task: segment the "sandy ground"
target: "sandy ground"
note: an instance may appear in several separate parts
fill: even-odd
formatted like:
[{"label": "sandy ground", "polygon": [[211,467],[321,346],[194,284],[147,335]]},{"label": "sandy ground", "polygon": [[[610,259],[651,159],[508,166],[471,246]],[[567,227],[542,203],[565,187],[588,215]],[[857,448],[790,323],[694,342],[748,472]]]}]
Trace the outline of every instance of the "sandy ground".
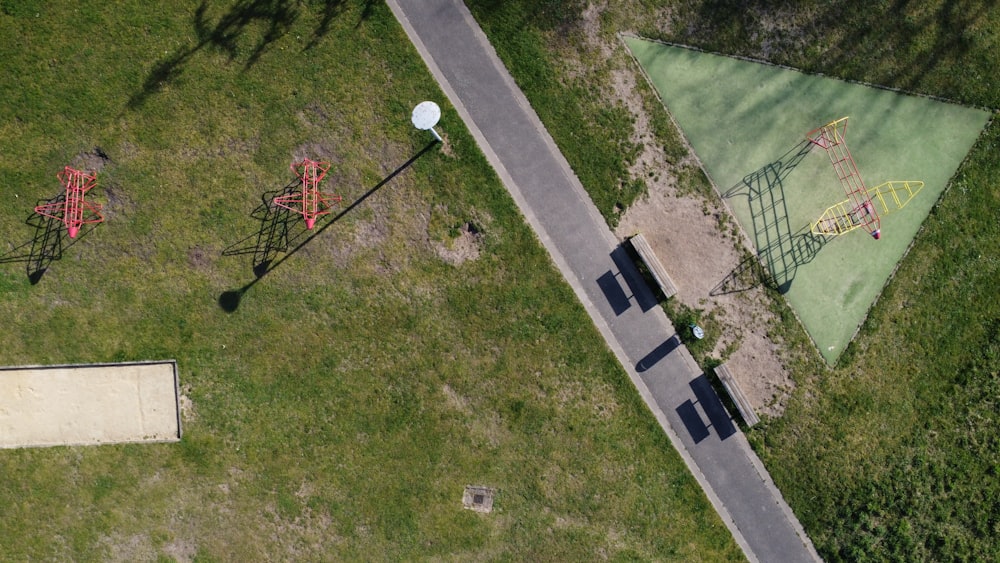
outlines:
[{"label": "sandy ground", "polygon": [[782,414],[784,401],[792,389],[792,383],[780,359],[780,347],[769,340],[766,334],[768,324],[775,321],[766,304],[768,298],[760,286],[727,293],[712,292],[740,267],[742,257],[730,235],[721,233],[717,216],[727,211],[712,206],[708,215],[703,212],[703,200],[695,197],[677,197],[672,187],[661,182],[650,186],[649,195],[628,209],[615,232],[622,239],[641,231],[679,289],[674,298],[688,306],[710,313],[714,311],[723,326],[723,332],[712,356],[722,358],[727,347],[735,348],[728,357],[727,364],[742,390],[758,414],[774,417]]},{"label": "sandy ground", "polygon": [[179,402],[175,363],[165,362],[101,365],[16,368],[0,368],[0,448],[104,444],[109,443],[178,441],[180,437]]},{"label": "sandy ground", "polygon": [[582,25],[588,42],[607,60],[622,62],[613,64],[609,103],[624,105],[634,116],[633,141],[642,145],[643,149],[632,170],[634,177],[644,178],[649,193],[625,211],[614,233],[622,240],[641,231],[679,289],[675,299],[706,314],[714,313],[724,327],[713,356],[722,359],[728,349],[727,365],[758,415],[779,417],[794,385],[781,359],[782,347],[768,338],[768,327],[776,321],[768,306],[768,296],[761,287],[744,282],[754,276],[742,275],[739,283],[732,283],[734,273],[745,272],[744,250],[753,250],[744,235],[733,227],[737,223],[719,197],[707,198],[697,195],[680,195],[676,188],[676,171],[684,165],[697,163],[692,156],[676,165],[669,164],[658,144],[643,141],[655,138],[640,96],[636,91],[636,81],[645,79],[623,42],[602,40],[598,26],[603,2],[591,2],[585,12]]}]

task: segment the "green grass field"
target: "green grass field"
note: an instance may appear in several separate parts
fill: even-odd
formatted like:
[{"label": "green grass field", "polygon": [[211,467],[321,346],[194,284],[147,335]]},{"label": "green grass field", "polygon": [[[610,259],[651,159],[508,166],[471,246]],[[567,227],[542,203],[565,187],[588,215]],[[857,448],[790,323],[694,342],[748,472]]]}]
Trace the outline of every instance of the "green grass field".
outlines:
[{"label": "green grass field", "polygon": [[[641,65],[755,247],[760,260],[794,310],[826,360],[832,364],[845,349],[927,215],[990,117],[988,112],[922,97],[910,96],[835,79],[628,37],[627,45]],[[906,207],[883,217],[881,240],[874,241],[861,230],[830,238],[811,234],[810,227],[828,207],[847,198],[827,154],[804,141],[806,132],[847,115],[846,141],[863,180],[870,189],[889,180],[921,180],[926,185]]]},{"label": "green grass field", "polygon": [[[0,306],[2,363],[12,365],[176,358],[187,407],[180,444],[0,450],[0,553],[9,560],[300,560],[415,559],[586,560],[598,556],[621,559],[736,560],[740,552],[463,127],[384,4],[369,2],[186,2],[153,7],[141,2],[0,2],[0,163],[0,182],[7,203],[0,212]],[[72,163],[102,165],[92,199],[105,205],[106,221],[71,241],[31,216],[33,206],[60,193],[55,173]],[[304,155],[333,162],[325,190],[344,196],[345,216],[322,220],[313,239],[294,216],[276,215],[264,204],[294,179],[288,164]],[[426,98],[442,102],[446,148],[428,151],[373,193],[383,180],[424,148],[431,138],[409,125],[409,111]],[[439,251],[453,245],[467,222],[478,231],[479,258],[454,266]],[[497,488],[493,514],[481,515],[461,508],[463,487],[472,484]],[[222,298],[243,289],[238,302]]]},{"label": "green grass field", "polygon": [[[1000,559],[999,446],[995,427],[1000,377],[1000,301],[995,296],[1000,275],[1000,158],[1000,127],[995,118],[976,142],[938,204],[933,207],[897,271],[835,367],[827,367],[780,294],[771,293],[770,305],[783,322],[766,330],[784,349],[797,386],[783,416],[748,433],[752,443],[825,561],[994,561]],[[571,164],[584,160],[598,147],[633,142],[629,128],[609,128],[599,120],[604,111],[628,111],[612,94],[612,79],[633,72],[645,111],[652,117],[658,105],[618,37],[621,31],[720,53],[754,58],[811,72],[949,99],[967,106],[1000,108],[1000,88],[996,71],[1000,49],[1000,13],[992,2],[919,0],[904,3],[806,0],[793,3],[725,3],[706,0],[685,1],[611,2],[588,8],[581,2],[471,0],[473,12]],[[653,119],[656,136],[638,141],[663,145],[674,160],[661,173],[682,182],[695,176],[682,163],[676,128]],[[614,183],[596,183],[579,175],[596,202],[616,198],[629,175]],[[571,131],[562,116],[577,115]],[[625,162],[635,148],[618,156]],[[594,40],[613,47],[607,53]]]}]

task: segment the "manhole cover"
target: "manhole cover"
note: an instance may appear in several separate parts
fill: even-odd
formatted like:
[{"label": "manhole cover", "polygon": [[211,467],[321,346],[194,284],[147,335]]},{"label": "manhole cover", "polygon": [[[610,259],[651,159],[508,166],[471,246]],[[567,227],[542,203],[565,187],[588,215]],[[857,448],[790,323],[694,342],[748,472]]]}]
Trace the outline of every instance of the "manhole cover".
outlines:
[{"label": "manhole cover", "polygon": [[493,501],[495,491],[491,488],[480,486],[466,486],[463,498],[463,504],[465,508],[480,512],[488,513],[492,511]]}]

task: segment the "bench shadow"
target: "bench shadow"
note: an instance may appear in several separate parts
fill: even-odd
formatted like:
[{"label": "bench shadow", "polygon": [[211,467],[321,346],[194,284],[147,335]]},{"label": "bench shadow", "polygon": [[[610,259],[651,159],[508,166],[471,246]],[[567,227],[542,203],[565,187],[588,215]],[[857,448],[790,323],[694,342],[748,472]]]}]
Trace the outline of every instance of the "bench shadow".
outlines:
[{"label": "bench shadow", "polygon": [[703,373],[688,383],[702,408],[708,417],[711,424],[721,440],[725,440],[737,432],[737,428],[712,384],[707,375]]},{"label": "bench shadow", "polygon": [[[96,224],[84,224],[75,238],[69,239],[63,222],[57,219],[41,215],[33,211],[25,220],[25,224],[35,229],[31,239],[15,247],[0,257],[0,264],[9,263],[24,263],[26,267],[26,274],[31,284],[35,285],[40,281],[52,263],[61,259],[65,250],[86,236],[96,228]],[[38,200],[37,206],[59,203],[65,201],[65,193],[45,200]]]},{"label": "bench shadow", "polygon": [[691,437],[694,443],[698,444],[710,435],[710,431],[697,411],[694,403],[690,399],[685,401],[679,406],[675,410]]},{"label": "bench shadow", "polygon": [[804,139],[787,151],[784,155],[747,175],[737,184],[722,194],[725,198],[746,196],[751,214],[753,242],[757,252],[756,257],[745,260],[717,284],[709,293],[713,296],[747,290],[764,284],[782,293],[786,293],[794,280],[798,267],[811,261],[827,242],[827,238],[811,233],[808,224],[794,231],[789,220],[784,183],[788,176],[811,150],[813,144]]},{"label": "bench shadow", "polygon": [[249,215],[258,222],[258,228],[256,232],[225,248],[222,252],[222,256],[231,256],[252,255],[252,272],[258,277],[265,274],[279,254],[286,251],[307,232],[302,216],[274,203],[276,197],[295,194],[301,186],[301,180],[297,179],[279,190],[270,190],[261,194],[260,203]]},{"label": "bench shadow", "polygon": [[[720,440],[724,440],[737,433],[737,428],[719,396],[714,389],[706,374],[701,374],[688,383],[695,396],[695,401],[688,399],[681,403],[675,410],[696,445],[710,435],[709,427],[714,429]],[[708,425],[704,420],[695,407],[699,403],[708,418]]]},{"label": "bench shadow", "polygon": [[619,244],[610,252],[610,257],[617,267],[619,272],[629,288],[641,311],[645,313],[659,305],[659,301],[655,293],[647,283],[636,265],[637,255],[630,254],[629,245]]},{"label": "bench shadow", "polygon": [[[608,270],[596,279],[596,283],[601,290],[616,316],[620,315],[630,308],[633,298],[643,312],[647,312],[658,305],[657,298],[636,267],[634,259],[629,254],[624,245],[620,244],[609,254],[618,271]],[[631,293],[627,294],[620,281],[624,281],[625,285]]]},{"label": "bench shadow", "polygon": [[596,282],[607,300],[616,316],[620,315],[630,308],[631,304],[629,297],[622,288],[614,272],[609,270],[597,278]]}]

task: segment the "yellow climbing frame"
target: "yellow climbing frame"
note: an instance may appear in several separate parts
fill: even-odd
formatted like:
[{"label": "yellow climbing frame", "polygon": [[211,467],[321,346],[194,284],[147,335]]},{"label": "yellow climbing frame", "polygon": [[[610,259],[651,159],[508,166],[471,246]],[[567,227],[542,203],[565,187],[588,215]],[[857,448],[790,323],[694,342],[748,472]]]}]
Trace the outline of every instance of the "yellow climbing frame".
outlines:
[{"label": "yellow climbing frame", "polygon": [[[866,211],[862,208],[853,207],[853,201],[849,199],[838,203],[828,208],[818,220],[812,224],[811,232],[818,235],[833,236],[843,235],[865,224],[863,216]],[[889,181],[867,190],[868,198],[876,208],[874,211],[881,216],[902,208],[918,194],[925,184],[921,181]]]},{"label": "yellow climbing frame", "polygon": [[806,136],[809,140],[822,148],[827,149],[842,143],[845,141],[848,116],[832,121],[807,133]]}]

